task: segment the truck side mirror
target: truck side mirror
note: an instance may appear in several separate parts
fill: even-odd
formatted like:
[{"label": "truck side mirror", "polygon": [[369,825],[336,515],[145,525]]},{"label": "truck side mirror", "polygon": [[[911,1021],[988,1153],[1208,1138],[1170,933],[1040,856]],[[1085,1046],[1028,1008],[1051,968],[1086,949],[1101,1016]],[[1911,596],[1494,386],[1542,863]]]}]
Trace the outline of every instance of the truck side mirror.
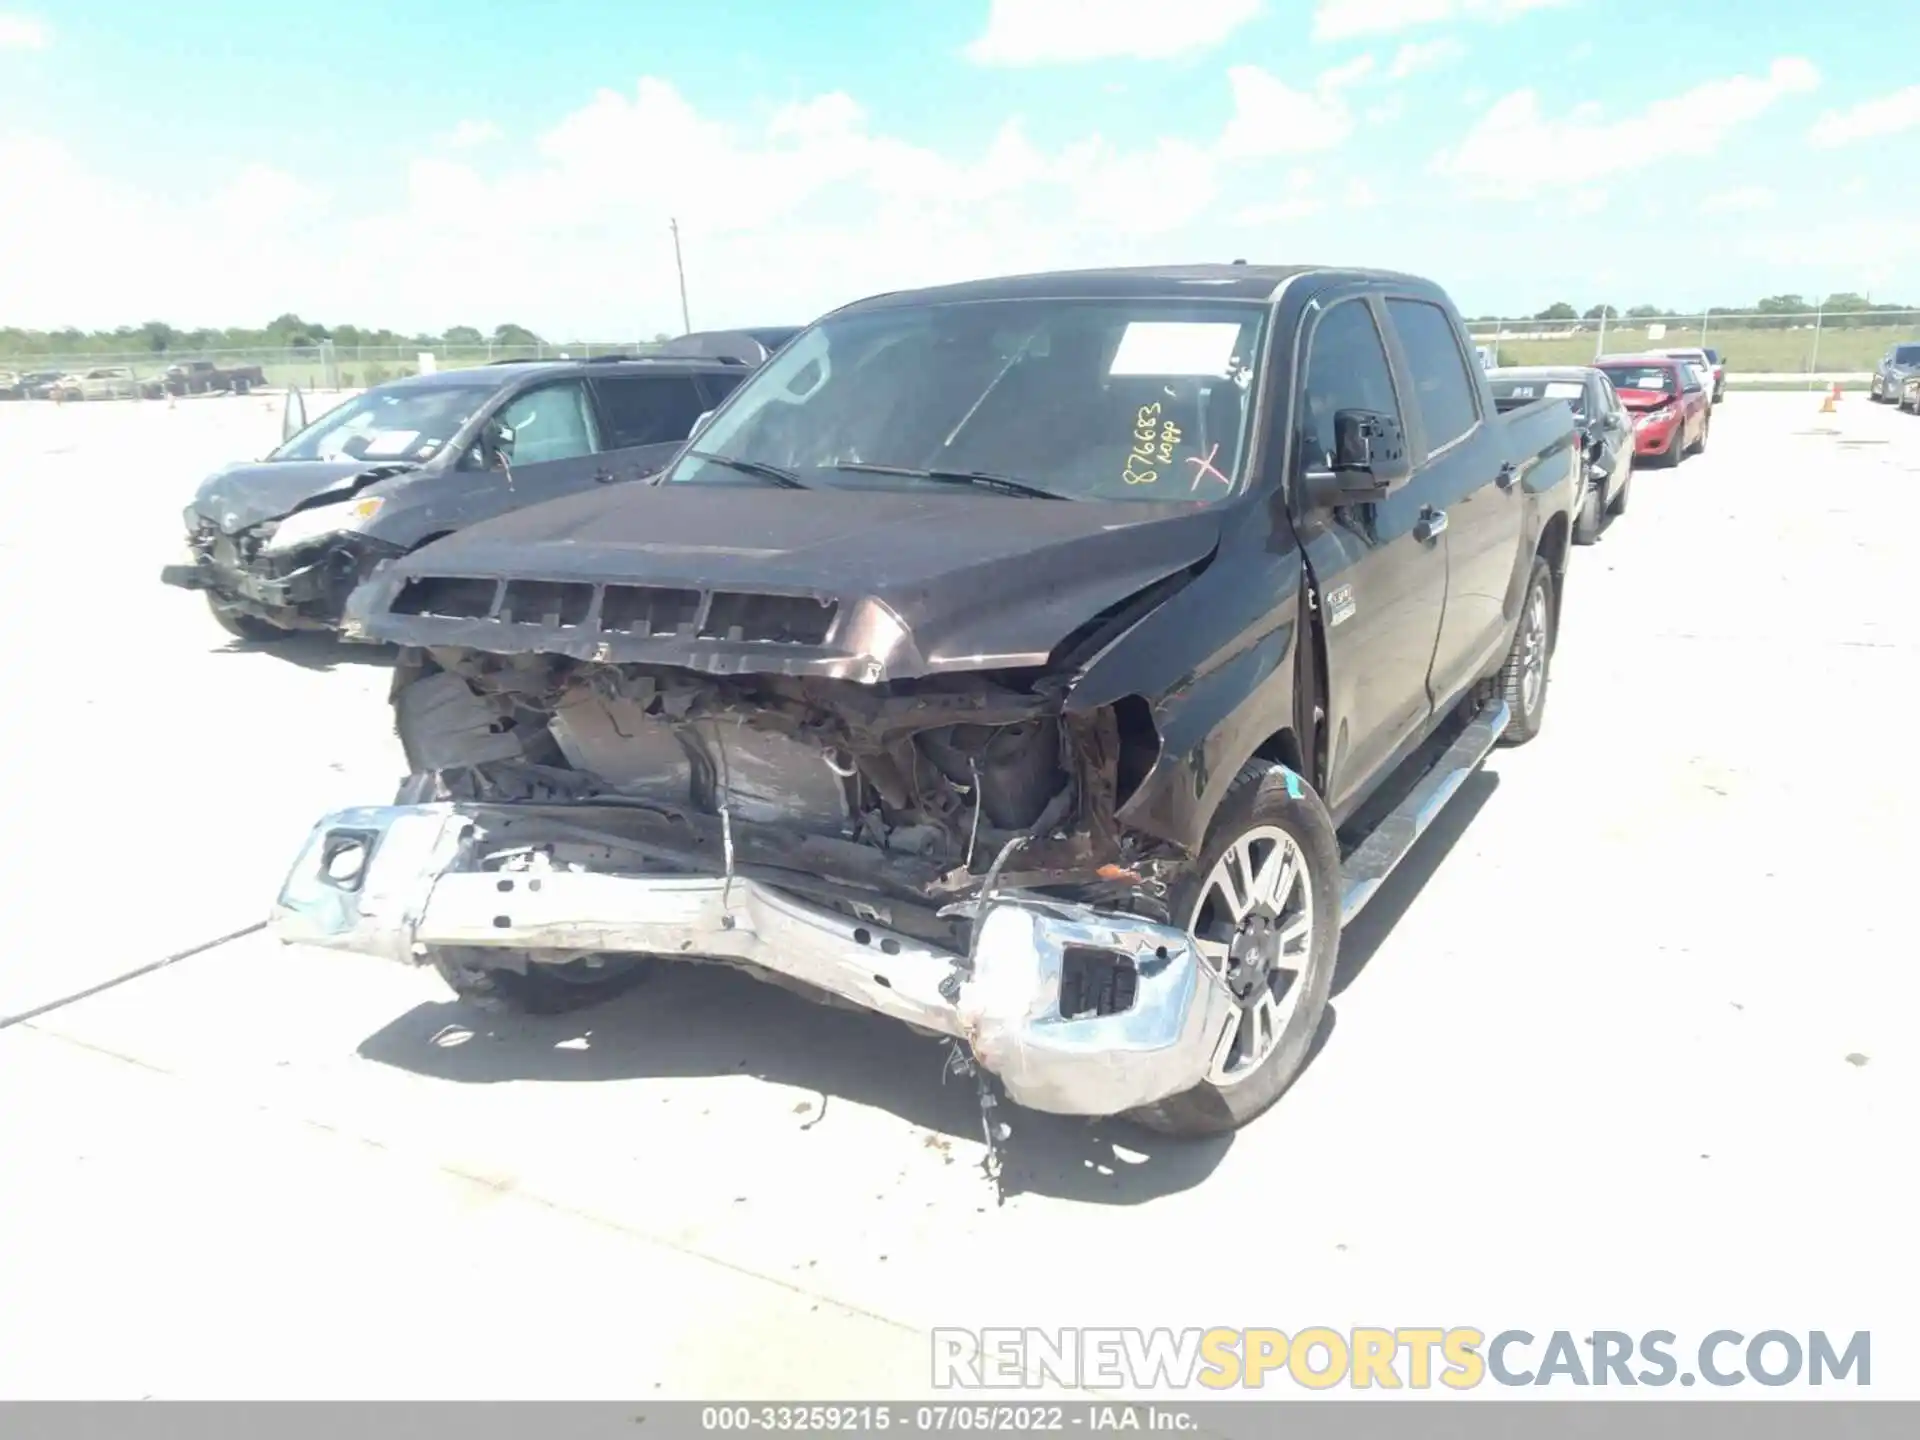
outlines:
[{"label": "truck side mirror", "polygon": [[1309,502],[1317,506],[1337,506],[1374,503],[1387,497],[1411,479],[1412,467],[1407,451],[1403,429],[1398,419],[1387,414],[1356,409],[1343,409],[1334,414],[1335,445],[1331,468],[1310,470],[1307,475]]},{"label": "truck side mirror", "polygon": [[297,386],[289,386],[283,409],[282,442],[287,441],[306,427],[307,422],[303,397]]}]

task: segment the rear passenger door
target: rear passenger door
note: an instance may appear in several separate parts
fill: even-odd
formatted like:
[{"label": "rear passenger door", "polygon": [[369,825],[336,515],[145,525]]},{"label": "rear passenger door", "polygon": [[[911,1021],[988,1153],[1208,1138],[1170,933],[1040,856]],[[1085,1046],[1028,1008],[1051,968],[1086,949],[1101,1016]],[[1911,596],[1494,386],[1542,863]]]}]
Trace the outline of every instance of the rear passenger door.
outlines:
[{"label": "rear passenger door", "polygon": [[644,478],[659,471],[683,445],[697,417],[712,406],[693,374],[652,374],[629,372],[594,376],[592,383],[603,426],[603,478],[617,482]]},{"label": "rear passenger door", "polygon": [[[1387,764],[1425,725],[1430,713],[1427,674],[1446,597],[1445,538],[1428,534],[1422,524],[1423,482],[1417,477],[1382,502],[1323,510],[1296,506],[1297,529],[1313,580],[1327,648],[1329,738],[1325,800],[1339,820],[1364,800],[1372,783],[1383,778]],[[1308,336],[1302,393],[1296,405],[1296,476],[1328,467],[1335,446],[1334,415],[1344,409],[1375,411],[1406,420],[1385,347],[1377,304],[1361,291],[1328,302]]]},{"label": "rear passenger door", "polygon": [[1485,388],[1473,371],[1466,340],[1445,308],[1425,298],[1392,295],[1385,302],[1413,422],[1409,427],[1410,451],[1415,458],[1414,483],[1427,505],[1427,525],[1444,533],[1447,544],[1447,591],[1430,673],[1431,698],[1437,709],[1450,704],[1500,656],[1507,636],[1506,607],[1525,521],[1518,470],[1507,462],[1504,425],[1481,409]]}]

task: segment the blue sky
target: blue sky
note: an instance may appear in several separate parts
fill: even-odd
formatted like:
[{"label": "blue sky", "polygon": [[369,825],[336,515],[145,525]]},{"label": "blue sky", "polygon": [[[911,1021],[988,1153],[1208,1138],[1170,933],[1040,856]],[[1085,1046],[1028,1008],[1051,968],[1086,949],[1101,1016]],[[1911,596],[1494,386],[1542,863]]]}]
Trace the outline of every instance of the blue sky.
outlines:
[{"label": "blue sky", "polygon": [[288,308],[317,319],[430,330],[513,321],[560,336],[615,339],[678,327],[668,216],[682,222],[694,323],[796,322],[872,290],[1023,268],[1219,258],[1384,264],[1433,275],[1471,312],[1529,313],[1555,300],[1692,307],[1846,289],[1920,303],[1920,86],[1914,85],[1920,6],[1756,0],[1634,7],[1606,0],[826,0],[662,0],[312,5],[104,0],[35,9],[0,3],[0,324],[257,323]]}]

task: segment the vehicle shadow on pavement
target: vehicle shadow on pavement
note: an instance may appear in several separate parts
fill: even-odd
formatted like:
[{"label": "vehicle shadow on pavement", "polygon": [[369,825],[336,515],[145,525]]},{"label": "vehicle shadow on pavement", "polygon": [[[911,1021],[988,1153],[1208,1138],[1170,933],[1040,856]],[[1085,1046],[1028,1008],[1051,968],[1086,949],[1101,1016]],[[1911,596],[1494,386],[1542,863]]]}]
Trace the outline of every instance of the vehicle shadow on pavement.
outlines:
[{"label": "vehicle shadow on pavement", "polygon": [[[804,1128],[831,1121],[836,1101],[885,1111],[926,1133],[925,1147],[944,1153],[949,1164],[970,1164],[983,1152],[981,1114],[972,1080],[945,1073],[948,1045],[880,1017],[824,1006],[722,966],[669,963],[648,983],[601,1006],[564,1017],[497,1017],[455,1001],[423,1004],[396,1018],[359,1045],[361,1058],[425,1076],[469,1085],[519,1080],[596,1082],[747,1075],[818,1096]],[[998,1113],[1013,1132],[1003,1144],[1003,1191],[1009,1197],[1025,1193],[1096,1204],[1133,1205],[1191,1188],[1211,1174],[1232,1142],[1230,1137],[1195,1142],[1162,1137],[1124,1120],[1084,1120],[1029,1111],[1002,1101]],[[451,1026],[472,1033],[462,1044],[435,1043]]]},{"label": "vehicle shadow on pavement", "polygon": [[[1374,898],[1343,932],[1339,959],[1332,987],[1333,997],[1341,997],[1358,978],[1500,785],[1496,773],[1481,768],[1468,777],[1384,883]],[[1329,1019],[1337,1007],[1330,1006]]]},{"label": "vehicle shadow on pavement", "polygon": [[398,651],[392,645],[343,642],[333,635],[317,632],[299,632],[282,639],[263,642],[236,639],[212,650],[217,655],[266,655],[304,669],[327,672],[346,667],[392,668]]},{"label": "vehicle shadow on pavement", "polygon": [[[802,1128],[829,1119],[835,1099],[887,1112],[927,1134],[928,1148],[948,1150],[944,1137],[965,1142],[967,1155],[976,1154],[983,1130],[972,1082],[945,1073],[947,1045],[879,1017],[826,1006],[719,965],[667,964],[653,980],[599,1007],[562,1017],[495,1016],[454,1000],[420,1005],[397,1017],[358,1046],[361,1058],[428,1077],[469,1085],[511,1081],[606,1082],[752,1075],[770,1083],[818,1093],[818,1105]],[[1001,1114],[1013,1131],[1004,1146],[1003,1190],[1095,1204],[1134,1205],[1198,1186],[1213,1172],[1233,1142],[1231,1135],[1196,1141],[1171,1139],[1121,1119],[1085,1120],[1041,1114],[1003,1103]],[[1469,778],[1346,933],[1333,987],[1337,998],[1354,982],[1498,786],[1497,776],[1482,770]],[[1330,1042],[1337,1017],[1335,1004],[1320,1031],[1309,1067]],[[471,1035],[461,1044],[442,1043],[450,1027]]]}]

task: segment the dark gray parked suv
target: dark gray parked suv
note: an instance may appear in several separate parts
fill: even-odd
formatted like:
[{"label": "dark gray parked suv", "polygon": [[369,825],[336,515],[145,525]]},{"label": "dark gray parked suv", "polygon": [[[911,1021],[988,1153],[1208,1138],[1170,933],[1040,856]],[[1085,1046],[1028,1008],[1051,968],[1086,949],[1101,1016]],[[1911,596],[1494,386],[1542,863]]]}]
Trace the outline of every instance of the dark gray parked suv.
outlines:
[{"label": "dark gray parked suv", "polygon": [[1920,342],[1903,342],[1889,349],[1876,366],[1870,389],[1870,398],[1877,402],[1898,403],[1902,402],[1906,381],[1920,376]]}]

